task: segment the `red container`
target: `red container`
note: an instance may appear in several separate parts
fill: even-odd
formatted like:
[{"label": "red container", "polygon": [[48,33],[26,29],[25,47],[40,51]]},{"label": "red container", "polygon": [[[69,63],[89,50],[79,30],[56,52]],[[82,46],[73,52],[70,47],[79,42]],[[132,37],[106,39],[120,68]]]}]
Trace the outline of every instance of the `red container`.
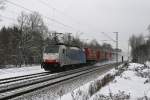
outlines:
[{"label": "red container", "polygon": [[97,50],[96,53],[96,61],[100,61],[101,57],[100,59],[101,56],[101,54],[100,50]]},{"label": "red container", "polygon": [[83,48],[85,49],[86,61],[97,61],[110,60],[112,59],[112,52],[110,51],[105,51],[97,49],[97,50],[89,48]]},{"label": "red container", "polygon": [[97,54],[96,50],[89,48],[85,48],[86,60],[89,61],[97,61]]},{"label": "red container", "polygon": [[105,52],[103,51],[101,51],[101,60],[105,60]]},{"label": "red container", "polygon": [[112,52],[110,50],[109,54],[109,58],[111,61],[112,57]]},{"label": "red container", "polygon": [[109,52],[106,52],[106,60],[111,60],[112,55],[111,51],[107,51]]}]

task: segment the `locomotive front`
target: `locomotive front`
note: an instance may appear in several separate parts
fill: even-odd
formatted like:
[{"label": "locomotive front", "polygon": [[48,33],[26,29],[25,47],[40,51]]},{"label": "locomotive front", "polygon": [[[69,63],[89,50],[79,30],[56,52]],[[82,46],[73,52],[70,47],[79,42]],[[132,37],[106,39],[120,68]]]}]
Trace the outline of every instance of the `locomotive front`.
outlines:
[{"label": "locomotive front", "polygon": [[59,45],[49,45],[45,47],[44,50],[43,57],[43,61],[41,67],[45,69],[46,70],[56,70],[56,67],[57,69],[60,65],[59,58]]}]

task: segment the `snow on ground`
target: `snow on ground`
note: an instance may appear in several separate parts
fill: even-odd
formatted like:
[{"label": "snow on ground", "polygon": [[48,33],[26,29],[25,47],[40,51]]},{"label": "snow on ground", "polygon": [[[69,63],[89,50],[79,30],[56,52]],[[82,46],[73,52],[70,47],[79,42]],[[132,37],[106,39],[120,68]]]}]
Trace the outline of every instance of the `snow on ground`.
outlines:
[{"label": "snow on ground", "polygon": [[[92,72],[88,74],[84,75],[80,77],[74,78],[72,80],[68,80],[61,82],[60,82],[57,84],[53,86],[48,86],[39,90],[35,91],[32,93],[25,95],[19,99],[16,100],[56,100],[61,97],[59,96],[62,95],[69,93],[69,92],[74,90],[83,85],[84,84],[85,84],[93,80],[98,78],[99,76],[104,74],[105,73],[109,70],[111,69],[104,69],[103,72],[100,70],[98,70],[94,72]],[[72,100],[68,98],[69,99],[64,99],[67,100]]]},{"label": "snow on ground", "polygon": [[146,84],[146,80],[148,80],[148,77],[147,76],[143,77],[144,72],[146,72],[150,71],[149,67],[145,68],[144,69],[144,65],[135,63],[130,63],[130,64],[127,70],[123,72],[120,76],[116,76],[115,79],[106,86],[104,87],[98,92],[93,96],[92,97],[90,100],[94,100],[95,96],[99,94],[99,95],[102,94],[100,95],[105,95],[109,96],[111,92],[111,94],[117,94],[121,91],[122,91],[126,94],[130,95],[130,99],[133,100],[137,100],[135,99],[141,98],[145,96],[150,97],[150,84],[147,82]]},{"label": "snow on ground", "polygon": [[[102,77],[108,73],[114,73],[115,71],[114,69],[101,76],[97,79],[95,79],[95,80],[83,85],[84,86],[79,87],[73,91],[69,93],[62,96],[61,99],[61,100],[102,100],[112,100],[111,96],[119,97],[121,94],[122,98],[129,98],[129,99],[130,100],[138,100],[136,99],[142,100],[146,100],[145,97],[150,98],[150,62],[146,62],[147,67],[141,64],[134,63],[130,63],[128,67],[120,76],[116,76],[114,80],[105,86],[103,87],[97,92],[94,95],[90,96],[89,95],[87,92],[88,92],[90,84],[96,80],[100,80]],[[128,100],[128,99],[121,99],[122,100]],[[60,100],[59,98],[58,100]],[[116,100],[115,98],[114,100]],[[118,100],[120,100],[119,98]],[[75,96],[75,99],[74,98]]]},{"label": "snow on ground", "polygon": [[40,65],[34,66],[36,65],[29,67],[25,66],[20,68],[14,68],[4,69],[0,69],[0,79],[8,78],[12,77],[21,76],[32,74],[38,73],[45,72],[43,68],[42,70]]},{"label": "snow on ground", "polygon": [[[114,75],[116,72],[116,70],[114,69],[111,70],[105,73],[96,79],[85,84],[80,87],[77,88],[71,92],[64,95],[60,98],[57,99],[60,100],[88,100],[85,98],[89,98],[88,92],[89,88],[89,87],[91,84],[93,82],[97,80],[101,80],[102,78],[108,74]],[[96,64],[99,65],[103,65],[100,63]]]},{"label": "snow on ground", "polygon": [[96,63],[95,66],[101,66],[106,64],[115,63],[117,61],[114,60],[110,60],[112,61],[107,61]]},{"label": "snow on ground", "polygon": [[[0,69],[0,79],[8,78],[12,77],[21,76],[32,74],[38,73],[45,72],[43,68],[42,70],[40,65],[34,65],[30,67],[28,66],[24,66],[20,68],[12,68],[4,69]],[[112,63],[115,61],[109,61],[111,62],[106,62],[94,64],[98,66],[103,65],[108,63]]]}]

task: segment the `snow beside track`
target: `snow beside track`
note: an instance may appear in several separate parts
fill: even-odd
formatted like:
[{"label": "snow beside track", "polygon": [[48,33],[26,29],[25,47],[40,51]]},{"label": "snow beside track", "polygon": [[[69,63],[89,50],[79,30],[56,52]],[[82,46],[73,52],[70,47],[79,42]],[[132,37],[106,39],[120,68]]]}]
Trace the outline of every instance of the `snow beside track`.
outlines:
[{"label": "snow beside track", "polygon": [[115,63],[117,61],[114,60],[112,61],[108,61],[104,62],[106,61],[102,62],[99,62],[94,65],[95,66],[101,66],[107,64]]},{"label": "snow beside track", "polygon": [[[136,99],[143,100],[147,100],[144,98],[150,98],[150,62],[146,62],[147,67],[141,64],[134,63],[130,63],[130,64],[128,67],[120,76],[116,76],[114,80],[105,86],[103,87],[97,92],[93,95],[91,97],[88,93],[89,87],[91,83],[102,78],[105,74],[94,80],[83,85],[84,86],[79,87],[73,91],[69,93],[62,96],[61,99],[62,100],[112,100],[112,98],[125,98],[120,100],[138,100]],[[115,71],[112,70],[106,73],[111,73]],[[128,99],[124,99],[128,96],[130,97]],[[60,99],[61,98],[57,99],[60,100]],[[121,99],[116,99],[119,100]]]},{"label": "snow beside track", "polygon": [[[88,100],[90,97],[88,93],[89,88],[92,83],[98,80],[100,80],[105,76],[109,74],[113,75],[117,72],[116,71],[115,69],[111,69],[111,70],[107,72],[95,79],[92,80],[94,81],[91,81],[77,88],[69,93],[66,94],[61,97],[62,98],[56,99],[59,100]],[[103,65],[104,63],[103,64],[99,63],[95,65]]]},{"label": "snow beside track", "polygon": [[0,69],[0,79],[8,78],[12,77],[21,76],[32,74],[38,73],[45,72],[43,68],[42,70],[40,65],[36,65],[38,66],[34,66],[30,67],[26,66],[19,68],[14,68],[4,69]]},{"label": "snow beside track", "polygon": [[[135,99],[141,98],[145,96],[146,96],[150,97],[150,83],[145,83],[148,78],[146,77],[140,77],[142,76],[138,75],[139,71],[138,72],[134,71],[138,68],[139,68],[139,70],[144,66],[140,64],[131,63],[128,69],[128,70],[122,73],[121,76],[117,76],[114,81],[110,83],[106,86],[104,87],[97,93],[95,94],[100,94],[107,95],[107,97],[110,93],[114,94],[118,94],[120,90],[121,91],[124,91],[124,93],[130,95],[130,99],[133,100],[137,100]],[[140,70],[143,74],[144,70],[147,72],[148,70],[150,71],[149,69]],[[93,98],[95,98],[94,95]],[[95,99],[90,99],[93,100]]]},{"label": "snow beside track", "polygon": [[[24,66],[20,68],[12,68],[4,69],[0,69],[0,79],[8,78],[12,77],[21,76],[32,74],[38,73],[45,72],[43,68],[42,70],[40,65],[34,65],[30,67],[28,66]],[[95,66],[98,66],[103,65],[108,63],[112,63],[115,61],[110,61],[108,62],[103,62],[95,64]]]}]

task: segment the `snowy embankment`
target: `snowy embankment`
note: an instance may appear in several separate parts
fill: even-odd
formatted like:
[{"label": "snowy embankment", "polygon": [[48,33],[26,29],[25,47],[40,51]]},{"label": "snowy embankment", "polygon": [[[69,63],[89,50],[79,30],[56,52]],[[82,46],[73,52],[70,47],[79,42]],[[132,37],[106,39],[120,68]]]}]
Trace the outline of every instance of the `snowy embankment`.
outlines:
[{"label": "snowy embankment", "polygon": [[[145,65],[133,63],[130,63],[129,66],[126,66],[122,67],[123,69],[122,73],[116,74],[121,71],[113,69],[96,79],[95,80],[83,85],[84,86],[82,86],[67,94],[62,96],[61,99],[62,100],[148,100],[150,97],[150,63],[148,63]],[[108,74],[114,76],[113,78],[107,81],[111,81],[107,84],[102,85],[102,83],[104,79]]]},{"label": "snowy embankment", "polygon": [[21,76],[32,74],[38,73],[45,72],[43,68],[42,70],[40,65],[38,66],[39,65],[35,66],[29,67],[13,68],[5,69],[0,69],[0,79],[8,78],[12,77]]},{"label": "snowy embankment", "polygon": [[[25,66],[18,68],[17,67],[4,69],[5,68],[1,69],[0,70],[0,79],[8,78],[12,77],[21,76],[32,74],[38,73],[45,72],[43,68],[42,70],[40,65],[34,65],[30,67],[31,66],[27,66],[23,65]],[[115,61],[108,61],[110,62],[106,61],[108,62],[98,63],[94,65],[97,66],[98,66],[110,63],[113,63]]]},{"label": "snowy embankment", "polygon": [[[150,68],[149,64],[143,65],[142,64],[130,63],[126,71],[123,72],[120,76],[116,76],[114,80],[106,86],[101,89],[98,93],[95,94],[97,95],[101,94],[109,96],[111,95],[109,94],[117,96],[116,95],[116,94],[123,95],[127,98],[128,96],[128,99],[135,100],[140,99],[138,100],[143,100],[145,98],[149,98],[150,96]],[[96,100],[93,98],[97,98],[93,96],[91,100]]]}]

